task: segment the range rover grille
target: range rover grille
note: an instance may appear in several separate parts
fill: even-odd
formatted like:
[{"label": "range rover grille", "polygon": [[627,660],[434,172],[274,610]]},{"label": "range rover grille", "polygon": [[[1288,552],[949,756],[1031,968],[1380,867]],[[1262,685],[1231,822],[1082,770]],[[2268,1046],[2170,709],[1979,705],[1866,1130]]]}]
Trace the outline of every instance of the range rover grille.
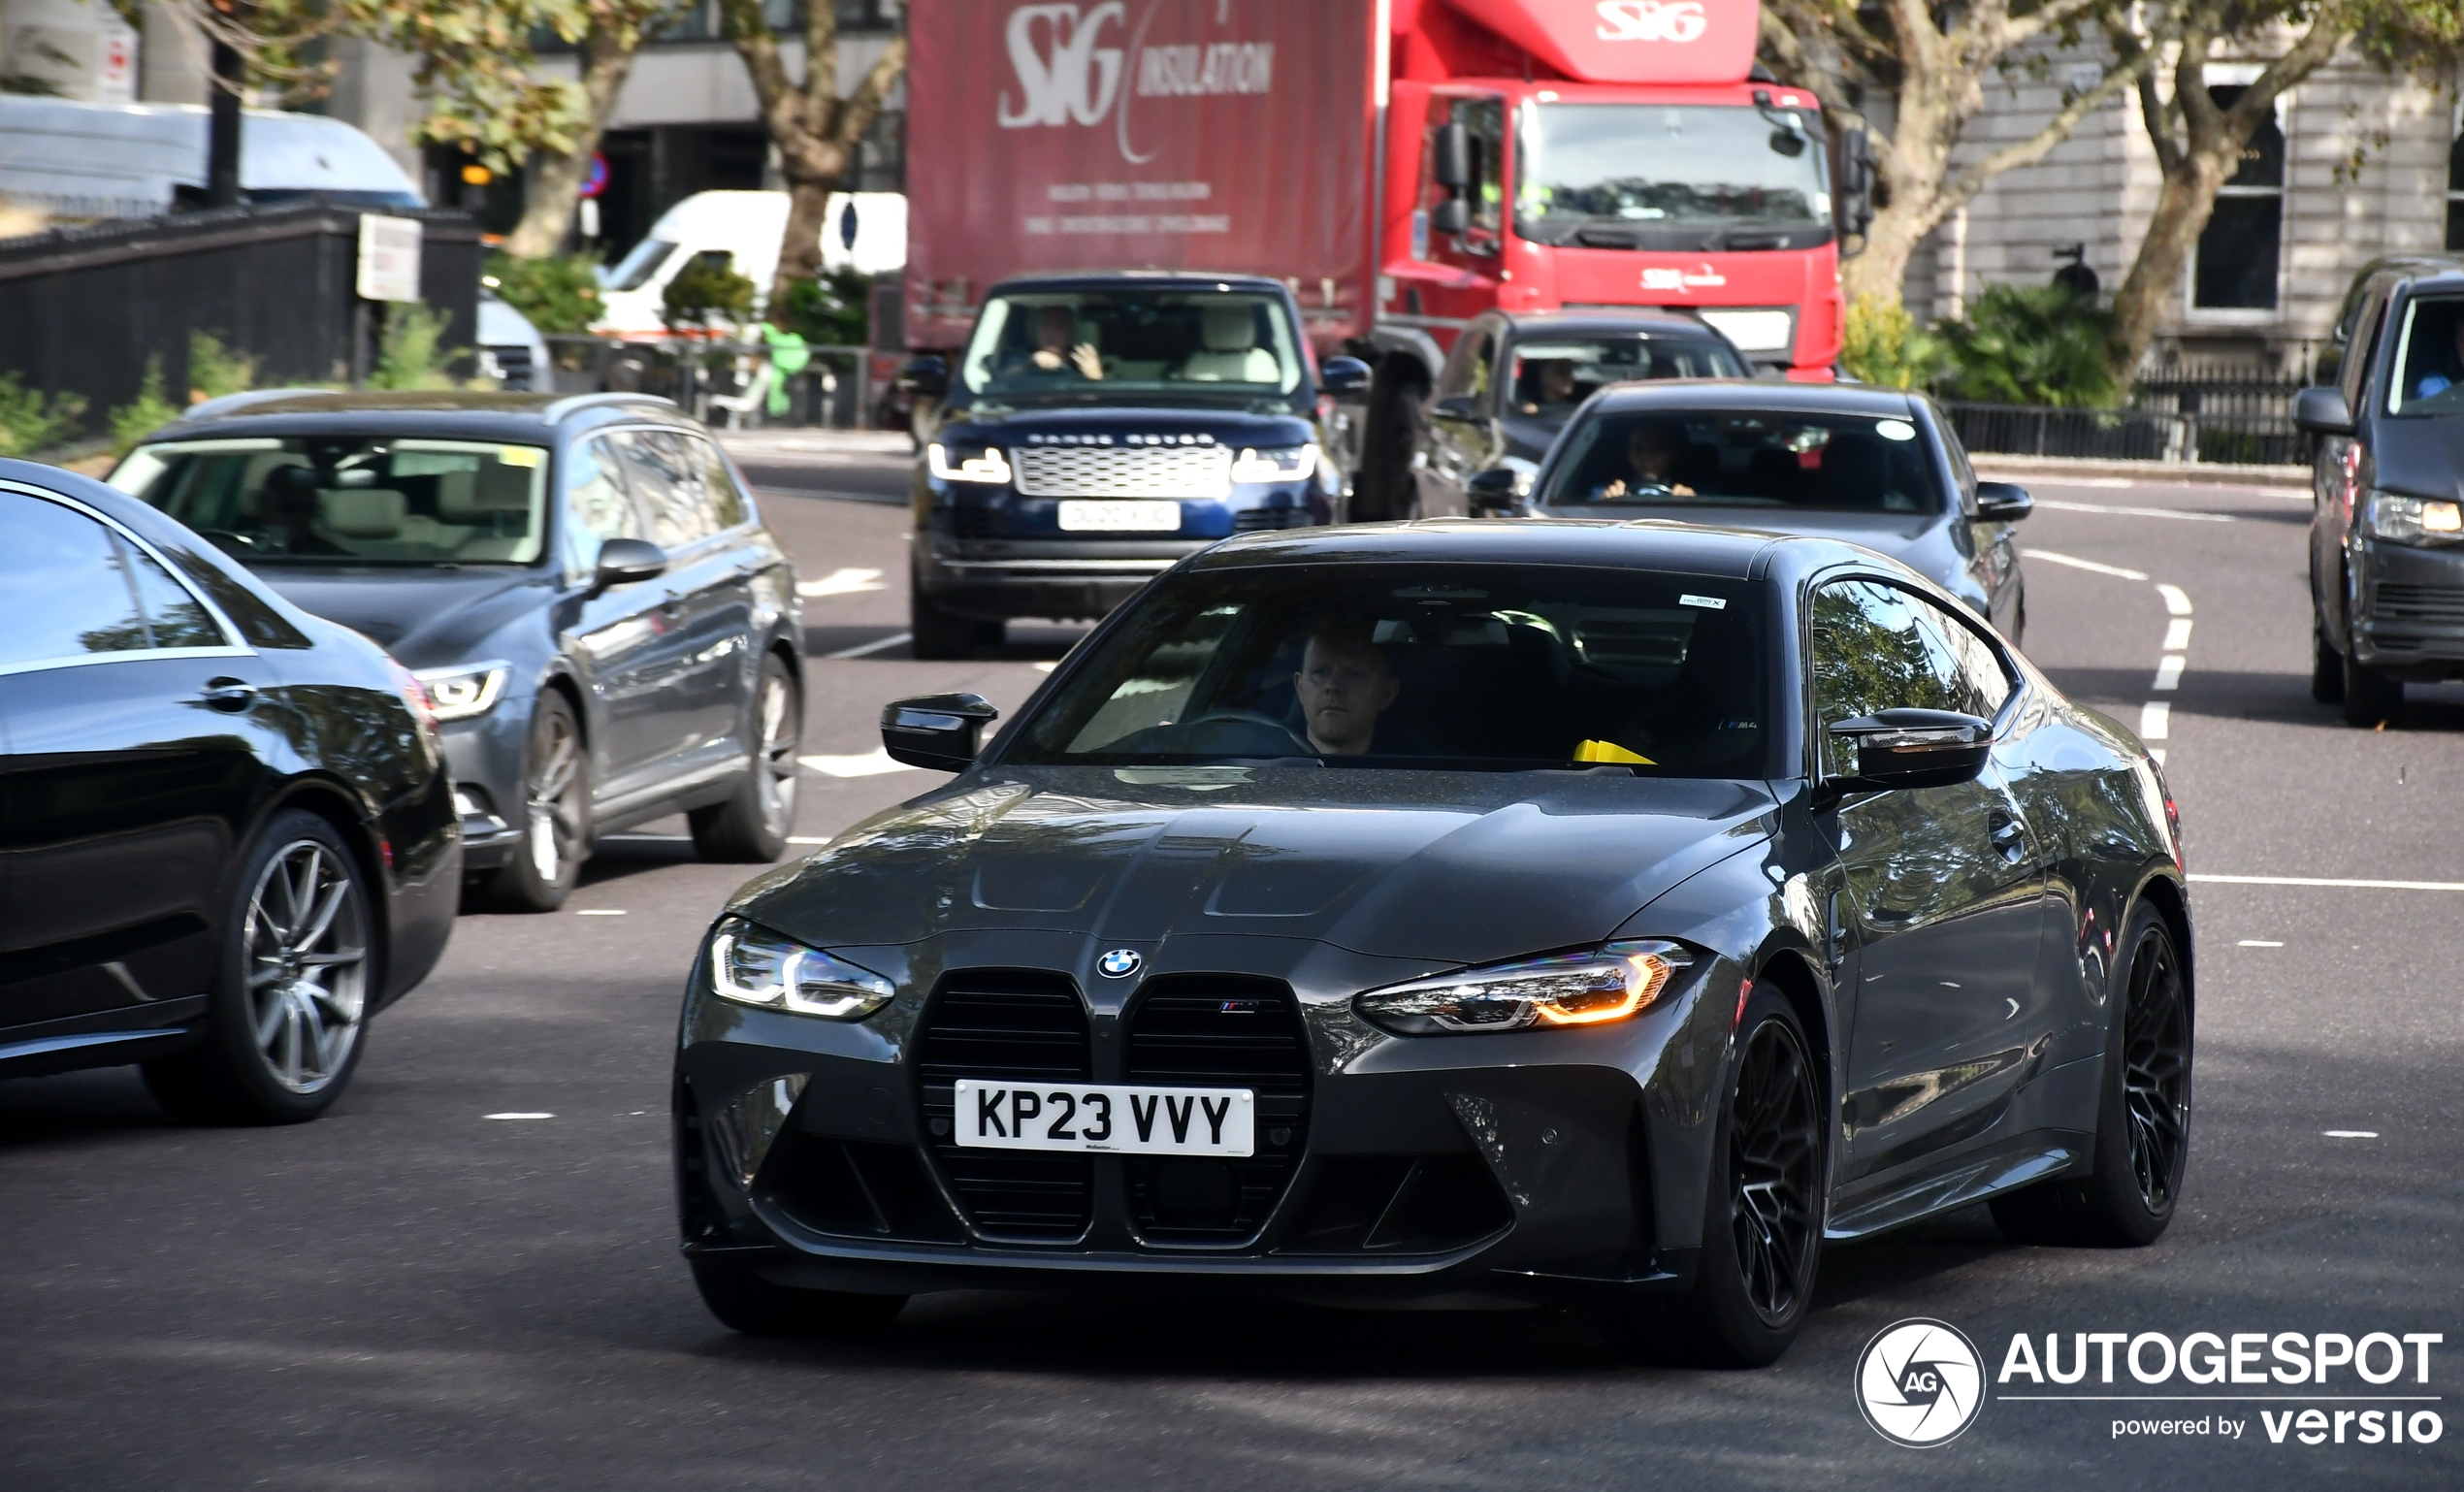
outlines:
[{"label": "range rover grille", "polygon": [[1311,1088],[1310,1052],[1295,998],[1280,981],[1222,975],[1172,975],[1148,981],[1127,1020],[1124,1082],[1184,1087],[1246,1087],[1255,1091],[1255,1153],[1241,1160],[1133,1157],[1125,1168],[1133,1214],[1140,1236],[1153,1245],[1237,1246],[1255,1236],[1288,1184],[1304,1148]]},{"label": "range rover grille", "polygon": [[1145,448],[1063,446],[1021,446],[1011,449],[1017,491],[1036,498],[1082,498],[1222,499],[1230,494],[1231,451],[1221,446],[1183,446]]},{"label": "range rover grille", "polygon": [[924,1019],[918,1045],[922,1104],[937,1163],[980,1234],[1014,1242],[1069,1243],[1083,1236],[1092,1220],[1092,1156],[972,1149],[955,1145],[954,1084],[960,1077],[1012,1079],[1030,1083],[1088,1081],[1092,1078],[1087,1015],[1071,981],[1055,973],[1028,970],[970,970],[949,975]]}]

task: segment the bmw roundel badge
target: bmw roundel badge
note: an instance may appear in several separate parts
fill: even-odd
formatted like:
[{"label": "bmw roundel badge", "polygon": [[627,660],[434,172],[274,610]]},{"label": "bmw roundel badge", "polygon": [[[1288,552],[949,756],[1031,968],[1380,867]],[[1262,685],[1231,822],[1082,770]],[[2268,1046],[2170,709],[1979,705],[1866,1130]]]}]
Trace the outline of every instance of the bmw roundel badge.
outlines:
[{"label": "bmw roundel badge", "polygon": [[1126,978],[1136,973],[1143,964],[1142,956],[1134,950],[1119,949],[1103,953],[1097,962],[1098,971],[1106,978]]}]

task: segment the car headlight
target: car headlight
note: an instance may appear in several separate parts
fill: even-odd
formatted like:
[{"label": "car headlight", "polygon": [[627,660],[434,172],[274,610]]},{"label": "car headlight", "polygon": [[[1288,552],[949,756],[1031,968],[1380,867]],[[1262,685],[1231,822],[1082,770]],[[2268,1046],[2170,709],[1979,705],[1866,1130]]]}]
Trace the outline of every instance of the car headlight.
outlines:
[{"label": "car headlight", "polygon": [[854,1021],[867,1017],[894,998],[895,989],[886,978],[826,953],[733,917],[722,921],[710,942],[709,964],[712,992],[734,1003],[833,1020]]},{"label": "car headlight", "polygon": [[927,445],[928,467],[932,476],[939,480],[989,484],[1009,484],[1013,479],[1013,470],[1002,449],[996,446],[960,450],[956,465],[952,461],[953,451],[938,441]]},{"label": "car headlight", "polygon": [[1692,964],[1691,956],[1674,944],[1659,941],[1620,941],[1591,953],[1523,960],[1392,986],[1356,996],[1355,1007],[1364,1019],[1388,1031],[1410,1035],[1510,1031],[1534,1026],[1593,1024],[1628,1019],[1652,1005],[1679,970]]},{"label": "car headlight", "polygon": [[1230,470],[1230,479],[1236,483],[1275,483],[1306,480],[1316,469],[1319,457],[1318,447],[1313,442],[1296,446],[1259,449],[1248,448],[1241,449]]},{"label": "car headlight", "polygon": [[2426,499],[2375,490],[2369,496],[2364,526],[2373,536],[2399,543],[2439,545],[2464,541],[2464,508],[2452,501]]},{"label": "car headlight", "polygon": [[510,665],[500,660],[418,671],[414,675],[427,691],[436,718],[442,723],[482,716],[498,701],[509,674]]}]

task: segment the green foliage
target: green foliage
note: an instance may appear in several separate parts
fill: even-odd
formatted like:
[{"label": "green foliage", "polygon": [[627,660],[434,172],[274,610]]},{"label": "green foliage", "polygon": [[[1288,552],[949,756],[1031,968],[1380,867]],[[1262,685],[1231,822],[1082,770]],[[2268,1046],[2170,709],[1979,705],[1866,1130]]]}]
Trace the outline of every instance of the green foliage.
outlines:
[{"label": "green foliage", "polygon": [[368,387],[380,390],[442,390],[459,386],[446,370],[447,365],[466,354],[469,349],[445,347],[443,340],[451,319],[449,313],[438,312],[422,304],[392,308],[382,335],[376,367],[369,376]]},{"label": "green foliage", "polygon": [[110,410],[107,416],[113,456],[124,456],[146,436],[178,417],[179,410],[165,396],[161,360],[158,356],[149,359],[138,398],[130,404]]},{"label": "green foliage", "polygon": [[259,357],[227,348],[216,335],[193,330],[189,339],[189,380],[192,404],[258,387]]},{"label": "green foliage", "polygon": [[1971,303],[1966,320],[1940,325],[1951,362],[1939,388],[1949,398],[1973,402],[2099,408],[2118,407],[2128,393],[2126,380],[2117,376],[2109,359],[2113,313],[2058,286],[1991,285]]},{"label": "green foliage", "polygon": [[41,390],[24,388],[16,373],[0,373],[0,456],[26,457],[63,442],[77,435],[87,403],[82,397],[65,392],[47,397]]},{"label": "green foliage", "polygon": [[543,334],[575,334],[587,332],[603,310],[595,259],[589,255],[522,259],[501,252],[491,255],[487,273],[496,294],[525,316]]},{"label": "green foliage", "polygon": [[1864,294],[1848,307],[1845,318],[1840,365],[1862,382],[1900,389],[1922,389],[1931,386],[1948,355],[1940,340],[1916,325],[1901,304]]},{"label": "green foliage", "polygon": [[758,288],[749,277],[733,270],[725,254],[701,254],[670,280],[664,294],[663,319],[671,330],[692,326],[708,328],[721,323],[739,324],[750,319]]},{"label": "green foliage", "polygon": [[823,345],[864,345],[868,339],[869,278],[855,270],[843,268],[817,278],[798,278],[789,283],[779,305],[771,308],[771,321],[783,330],[797,333],[808,342]]}]

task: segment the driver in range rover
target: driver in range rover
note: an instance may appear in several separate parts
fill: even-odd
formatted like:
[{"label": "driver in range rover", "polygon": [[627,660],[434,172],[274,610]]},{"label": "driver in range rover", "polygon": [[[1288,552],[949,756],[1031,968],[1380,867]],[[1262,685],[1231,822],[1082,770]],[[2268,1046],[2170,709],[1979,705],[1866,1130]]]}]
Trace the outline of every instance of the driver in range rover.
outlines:
[{"label": "driver in range rover", "polygon": [[1398,698],[1402,686],[1382,651],[1375,644],[1375,623],[1356,619],[1324,622],[1311,632],[1294,683],[1310,744],[1324,756],[1361,755],[1373,750],[1380,716]]}]

